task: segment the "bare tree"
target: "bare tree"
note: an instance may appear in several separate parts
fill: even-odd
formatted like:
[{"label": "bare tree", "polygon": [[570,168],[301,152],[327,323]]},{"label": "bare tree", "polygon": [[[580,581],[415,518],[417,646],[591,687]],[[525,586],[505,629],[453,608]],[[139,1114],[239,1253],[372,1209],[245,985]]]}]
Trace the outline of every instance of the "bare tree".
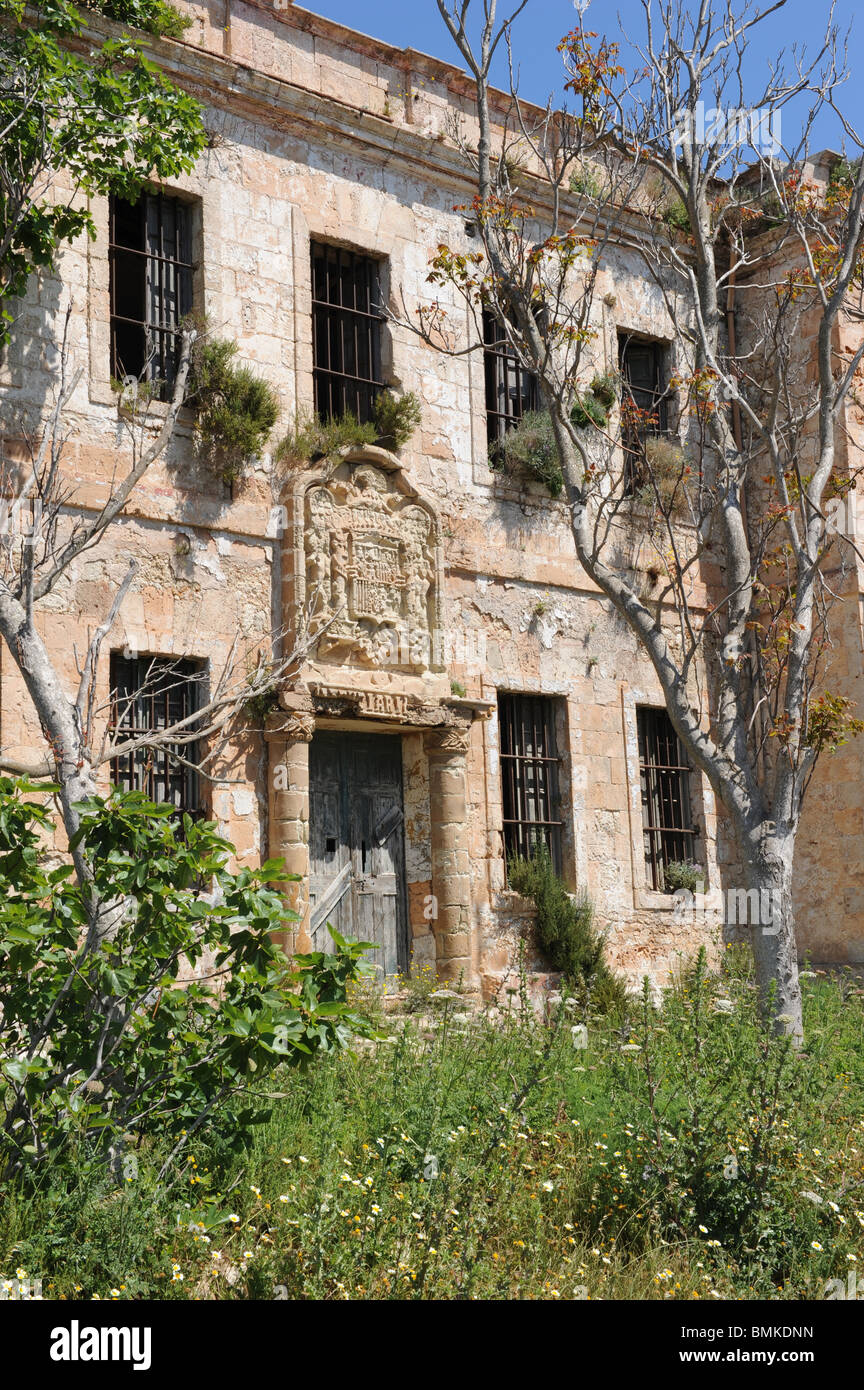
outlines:
[{"label": "bare tree", "polygon": [[[706,0],[691,12],[666,0],[644,0],[644,36],[628,76],[616,44],[577,27],[561,44],[573,109],[540,111],[517,99],[511,26],[524,4],[499,21],[494,0],[479,0],[478,37],[471,37],[472,0],[436,0],[442,16],[475,82],[478,140],[458,135],[477,184],[470,214],[479,233],[479,250],[438,249],[429,279],[456,288],[471,307],[477,331],[466,347],[449,334],[446,304],[429,302],[404,320],[440,351],[482,351],[481,313],[492,313],[503,343],[536,378],[551,425],[579,561],[638,639],[658,675],[672,723],[692,760],[706,775],[729,815],[749,892],[763,906],[750,922],[762,1008],[775,1030],[801,1038],[803,1026],[790,884],[802,804],[818,755],[862,729],[846,700],[827,687],[831,608],[858,553],[853,540],[835,532],[829,505],[855,485],[855,469],[840,472],[838,454],[864,350],[864,340],[841,353],[841,337],[861,321],[864,161],[844,165],[842,178],[817,185],[804,179],[810,133],[818,113],[832,109],[845,72],[841,42],[829,14],[821,52],[786,75],[778,60],[758,93],[745,91],[744,52],[750,32],[783,6],[784,0],[760,9]],[[619,380],[620,403],[601,424],[584,408],[594,373],[598,274],[622,252],[637,259],[663,300],[674,341],[679,440],[655,438],[657,423]],[[505,104],[489,83],[493,55],[510,50],[511,95]],[[793,142],[779,140],[779,116],[797,96],[808,105]],[[860,135],[844,120],[846,143],[860,153]]]},{"label": "bare tree", "polygon": [[[196,331],[190,328],[180,335],[178,363],[168,403],[157,417],[152,411],[153,384],[131,378],[117,399],[122,441],[116,452],[117,472],[108,482],[108,497],[98,510],[78,507],[62,463],[70,434],[69,407],[81,373],[70,368],[69,327],[70,312],[66,315],[53,400],[25,437],[24,459],[3,468],[2,491],[8,500],[0,544],[0,633],[26,685],[48,749],[27,763],[0,754],[0,767],[19,775],[56,781],[65,830],[72,841],[80,824],[78,805],[98,791],[100,771],[115,760],[144,752],[169,754],[172,763],[211,781],[225,781],[217,770],[230,738],[249,725],[248,710],[275,697],[279,685],[301,660],[302,646],[290,646],[284,632],[262,632],[246,646],[237,635],[220,667],[207,673],[207,689],[189,714],[155,730],[132,731],[122,700],[113,710],[97,700],[97,677],[102,648],[115,623],[139,566],[133,559],[106,613],[90,633],[85,652],[76,655],[77,688],[68,690],[62,674],[71,653],[49,650],[39,630],[38,607],[82,554],[96,546],[122,515],[141,480],[168,448],[175,435],[178,413],[190,394],[189,371]],[[161,662],[145,673],[143,684],[126,698],[126,705],[158,687],[163,695],[183,677],[178,663]],[[89,879],[85,846],[72,850],[80,880]],[[99,918],[99,903],[93,902],[94,923]]]}]

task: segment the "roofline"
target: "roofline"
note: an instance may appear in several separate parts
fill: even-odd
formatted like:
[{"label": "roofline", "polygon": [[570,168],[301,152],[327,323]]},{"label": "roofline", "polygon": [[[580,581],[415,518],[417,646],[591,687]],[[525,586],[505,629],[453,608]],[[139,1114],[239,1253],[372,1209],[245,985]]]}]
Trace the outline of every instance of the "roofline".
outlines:
[{"label": "roofline", "polygon": [[[475,81],[466,70],[456,64],[413,48],[401,48],[381,39],[306,9],[288,0],[281,9],[264,0],[243,0],[244,5],[295,29],[329,38],[344,47],[367,56],[374,56],[403,70],[416,69],[436,78],[458,95],[474,95],[476,91]],[[490,85],[489,92],[496,104],[501,105],[513,99],[510,91]],[[518,102],[527,110],[542,114],[546,108],[521,97]],[[230,19],[231,0],[225,0],[227,13]]]}]

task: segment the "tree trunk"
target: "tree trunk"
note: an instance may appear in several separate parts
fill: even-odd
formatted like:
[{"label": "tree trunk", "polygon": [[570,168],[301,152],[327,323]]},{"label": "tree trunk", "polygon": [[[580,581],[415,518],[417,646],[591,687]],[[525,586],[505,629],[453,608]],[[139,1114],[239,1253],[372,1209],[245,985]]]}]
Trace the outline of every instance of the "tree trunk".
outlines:
[{"label": "tree trunk", "polygon": [[[30,621],[22,604],[8,594],[0,593],[0,632],[22,675],[55,763],[56,780],[60,787],[59,797],[65,829],[71,840],[80,824],[76,804],[94,794],[96,783],[73,705],[66,695],[42,640]],[[84,857],[79,848],[72,855],[79,881],[84,887],[90,878]]]},{"label": "tree trunk", "polygon": [[802,1008],[791,887],[794,841],[790,838],[773,842],[769,850],[755,854],[748,864],[748,914],[761,1013],[766,1023],[771,1023],[776,1034],[792,1036],[798,1044],[803,1041]]}]

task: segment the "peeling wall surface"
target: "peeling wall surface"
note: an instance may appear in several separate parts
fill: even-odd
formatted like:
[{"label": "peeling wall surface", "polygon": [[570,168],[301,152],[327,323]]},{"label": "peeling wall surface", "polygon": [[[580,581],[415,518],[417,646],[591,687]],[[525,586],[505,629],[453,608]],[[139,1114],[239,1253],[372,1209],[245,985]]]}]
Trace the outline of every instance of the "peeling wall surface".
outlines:
[{"label": "peeling wall surface", "polygon": [[[502,691],[552,697],[558,737],[562,868],[569,887],[591,894],[612,962],[637,986],[645,974],[657,985],[702,944],[719,949],[722,912],[678,913],[674,899],[649,887],[644,850],[636,710],[664,703],[649,659],[577,562],[566,507],[533,483],[519,487],[488,468],[483,354],[444,356],[398,325],[384,329],[383,370],[388,383],[421,399],[422,424],[397,456],[372,446],[345,457],[336,469],[281,465],[268,453],[230,490],[197,455],[190,412],[166,455],[148,471],[120,522],[71,568],[40,608],[41,628],[73,691],[76,653],[106,614],[131,557],[140,565],[108,644],[112,650],[197,658],[218,674],[236,643],[251,662],[276,631],[305,644],[300,669],[270,715],[253,718],[222,754],[206,791],[207,806],[244,865],[277,854],[301,877],[285,893],[300,919],[293,936],[301,944],[314,932],[316,902],[310,899],[310,743],[318,731],[401,735],[403,874],[411,955],[490,997],[513,987],[520,938],[528,939],[528,965],[545,980],[549,965],[531,947],[529,905],[506,889],[498,696]],[[273,440],[313,404],[310,240],[321,240],[378,257],[391,306],[443,303],[458,346],[467,344],[473,325],[456,293],[426,282],[438,244],[472,250],[462,205],[473,192],[448,131],[455,116],[471,124],[470,90],[463,73],[417,52],[394,50],[299,9],[215,2],[181,6],[195,21],[183,41],[153,41],[154,57],[204,104],[211,140],[194,173],[169,190],[193,201],[199,221],[195,306],[277,390],[283,415]],[[0,370],[5,438],[18,438],[49,401],[63,314],[71,299],[70,357],[82,371],[69,411],[68,517],[100,505],[125,458],[110,379],[108,201],[92,201],[99,236],[64,251],[57,278],[40,277],[23,302],[13,345]],[[852,743],[819,769],[801,838],[795,894],[801,946],[820,960],[864,961],[864,785],[860,748]],[[672,340],[663,300],[631,257],[611,251],[600,276],[594,317],[596,368],[615,371],[619,330]],[[734,874],[734,854],[707,779],[692,771],[696,855],[715,898]],[[21,759],[42,747],[40,731],[7,653],[0,674],[3,751]],[[862,634],[861,575],[853,584],[837,638],[844,690],[861,705]],[[108,662],[102,662],[98,698],[108,712]]]}]

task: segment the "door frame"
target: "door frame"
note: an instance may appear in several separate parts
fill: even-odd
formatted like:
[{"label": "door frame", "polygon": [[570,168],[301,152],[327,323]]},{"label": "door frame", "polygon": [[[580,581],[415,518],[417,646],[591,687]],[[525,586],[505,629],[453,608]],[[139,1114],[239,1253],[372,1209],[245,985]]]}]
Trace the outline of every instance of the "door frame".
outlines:
[{"label": "door frame", "polygon": [[[407,860],[405,836],[405,767],[402,732],[392,726],[363,721],[323,720],[319,718],[316,722],[310,749],[309,790],[309,871],[311,888],[314,799],[312,759],[312,745],[318,736],[327,737],[336,735],[366,743],[371,747],[376,739],[387,738],[398,742],[399,782],[399,803],[402,831],[401,864],[396,865],[395,923],[396,970],[403,975],[410,969],[411,951],[411,931],[407,874]],[[349,883],[355,881],[354,866],[355,858],[360,852],[360,846],[352,844],[354,823],[350,801],[350,787],[347,781],[340,795],[340,819],[344,818],[344,825],[347,838]],[[369,960],[374,966],[374,952],[369,952]],[[312,915],[315,909],[310,904],[310,932]],[[379,979],[393,978],[381,972]]]}]

